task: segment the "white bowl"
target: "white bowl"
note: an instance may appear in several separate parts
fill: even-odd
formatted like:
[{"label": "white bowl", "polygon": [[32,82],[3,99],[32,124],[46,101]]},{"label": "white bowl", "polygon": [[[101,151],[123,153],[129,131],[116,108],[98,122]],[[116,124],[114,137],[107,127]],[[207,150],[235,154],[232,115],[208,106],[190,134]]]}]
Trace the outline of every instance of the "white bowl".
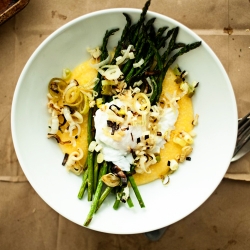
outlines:
[{"label": "white bowl", "polygon": [[[193,99],[195,113],[200,115],[199,124],[196,129],[197,134],[192,155],[192,161],[184,163],[180,169],[172,176],[170,185],[163,186],[160,180],[139,187],[142,196],[146,205],[146,209],[141,209],[134,198],[135,207],[131,209],[123,205],[117,212],[112,208],[113,200],[108,199],[97,213],[88,228],[98,231],[117,234],[130,234],[146,232],[167,226],[187,216],[200,206],[214,191],[222,179],[229,165],[234,149],[237,132],[237,115],[236,102],[230,81],[222,65],[214,53],[204,41],[201,47],[180,57],[177,61],[182,68],[188,71],[190,80],[198,80],[200,84]],[[77,196],[81,183],[81,178],[67,172],[61,164],[63,155],[57,144],[47,139],[47,129],[48,115],[46,105],[47,84],[52,77],[60,76],[63,68],[73,68],[89,58],[85,48],[101,45],[104,33],[108,29],[119,27],[120,31],[110,38],[110,47],[115,46],[118,38],[126,22],[122,12],[129,13],[135,22],[138,18],[142,10],[132,9],[109,9],[88,14],[71,21],[54,32],[37,48],[26,64],[19,78],[14,95],[11,116],[12,135],[17,156],[21,166],[30,183],[43,200],[57,212],[73,222],[82,225],[90,208],[90,204],[86,199],[78,200]],[[202,40],[192,31],[180,23],[168,17],[149,11],[147,17],[156,17],[156,26],[180,27],[178,40],[187,43]]]}]

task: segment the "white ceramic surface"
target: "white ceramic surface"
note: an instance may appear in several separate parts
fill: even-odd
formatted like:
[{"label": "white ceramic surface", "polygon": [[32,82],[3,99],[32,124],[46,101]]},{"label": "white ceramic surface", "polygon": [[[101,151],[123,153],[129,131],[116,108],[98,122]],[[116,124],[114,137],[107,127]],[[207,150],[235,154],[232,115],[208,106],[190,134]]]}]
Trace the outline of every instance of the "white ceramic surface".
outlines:
[{"label": "white ceramic surface", "polygon": [[[140,187],[140,191],[146,205],[146,209],[141,209],[137,203],[136,198],[132,196],[135,206],[132,210],[123,205],[118,211],[112,210],[113,199],[108,199],[103,205],[90,224],[89,228],[98,231],[117,234],[129,234],[140,233],[157,229],[171,224],[187,216],[200,206],[214,191],[222,179],[229,165],[234,148],[237,131],[237,112],[235,98],[230,81],[222,65],[216,56],[204,41],[201,47],[182,56],[178,61],[181,68],[189,71],[189,81],[198,80],[200,84],[193,99],[194,105],[194,111],[200,115],[199,124],[196,129],[198,136],[196,137],[191,162],[185,162],[175,174],[171,176],[170,185],[164,186],[158,181]],[[86,199],[78,200],[77,196],[81,183],[81,178],[67,172],[61,164],[63,155],[55,141],[47,139],[47,124],[49,117],[46,106],[47,84],[52,77],[60,76],[63,68],[73,68],[88,58],[86,48],[101,45],[105,30],[118,27],[123,28],[126,22],[122,12],[128,12],[135,22],[142,10],[132,9],[111,9],[88,14],[72,21],[57,30],[46,39],[36,50],[26,64],[19,78],[14,95],[11,118],[12,135],[17,156],[21,166],[30,183],[43,200],[56,211],[63,216],[82,226],[91,205]],[[202,39],[186,27],[170,18],[149,11],[147,17],[157,17],[156,26],[168,25],[170,27],[180,26],[180,31],[178,37],[178,41],[191,42],[198,41]],[[121,32],[121,31],[110,38],[110,47],[114,46]]]}]

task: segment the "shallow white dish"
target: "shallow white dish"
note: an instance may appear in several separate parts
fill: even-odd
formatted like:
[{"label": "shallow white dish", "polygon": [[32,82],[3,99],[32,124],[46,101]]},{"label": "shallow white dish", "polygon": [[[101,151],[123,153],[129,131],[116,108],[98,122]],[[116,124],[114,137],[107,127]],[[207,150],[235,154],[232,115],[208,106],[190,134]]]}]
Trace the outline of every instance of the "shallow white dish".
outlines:
[{"label": "shallow white dish", "polygon": [[[187,216],[200,206],[214,191],[222,179],[229,165],[234,148],[237,131],[237,112],[235,98],[230,81],[222,65],[216,56],[206,43],[202,41],[201,47],[180,57],[177,61],[181,68],[188,71],[190,80],[198,80],[200,84],[193,99],[194,107],[194,112],[200,115],[199,124],[196,129],[197,134],[192,155],[192,161],[184,163],[172,177],[169,185],[163,186],[160,180],[139,187],[146,206],[145,210],[141,209],[132,195],[135,207],[131,209],[121,205],[118,211],[112,210],[113,200],[107,200],[95,216],[88,228],[98,231],[117,234],[130,234],[146,232],[167,226]],[[118,27],[120,31],[110,38],[110,47],[114,47],[126,22],[122,13],[127,12],[136,22],[142,10],[132,9],[110,9],[87,14],[72,21],[57,30],[46,39],[36,50],[26,64],[19,78],[14,95],[12,107],[11,122],[13,140],[17,156],[24,172],[32,186],[45,202],[61,215],[82,226],[88,213],[91,203],[87,202],[86,197],[82,200],[78,200],[77,196],[81,183],[81,178],[67,172],[61,164],[63,155],[55,141],[47,140],[47,122],[49,117],[46,106],[47,84],[52,77],[61,76],[62,68],[72,68],[89,58],[86,48],[101,45],[105,30]],[[178,22],[165,16],[148,11],[147,17],[156,17],[156,26],[180,27],[178,40],[187,43],[202,40],[193,32]]]}]

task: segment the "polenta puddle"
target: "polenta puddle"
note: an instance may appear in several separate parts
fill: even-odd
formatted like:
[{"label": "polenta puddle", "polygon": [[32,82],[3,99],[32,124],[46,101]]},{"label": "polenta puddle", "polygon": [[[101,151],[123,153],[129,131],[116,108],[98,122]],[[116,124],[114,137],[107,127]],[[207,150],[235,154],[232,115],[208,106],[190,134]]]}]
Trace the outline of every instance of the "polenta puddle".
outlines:
[{"label": "polenta puddle", "polygon": [[[177,170],[179,163],[184,161],[192,151],[193,138],[194,116],[192,103],[192,99],[189,94],[181,90],[181,85],[185,82],[177,83],[181,72],[177,71],[177,77],[172,69],[169,69],[164,80],[162,92],[159,105],[164,105],[163,109],[168,109],[168,114],[165,119],[170,119],[171,127],[166,122],[161,124],[166,127],[162,129],[161,136],[157,134],[161,130],[158,127],[154,137],[162,137],[164,140],[164,144],[156,150],[155,162],[143,171],[138,170],[134,177],[137,185],[145,184],[157,179],[161,179],[168,174],[172,173]],[[124,155],[129,158],[132,154],[131,150],[136,150],[137,140],[145,133],[149,131],[147,126],[155,126],[156,121],[143,127],[137,120],[141,118],[137,116],[132,120],[121,126],[121,132],[127,132],[126,140],[118,139],[116,135],[120,131],[115,131],[112,139],[112,128],[108,127],[107,123],[110,119],[104,110],[99,118],[95,126],[100,135],[105,126],[108,134],[103,140],[104,144],[98,139],[99,146],[106,151],[107,158],[114,161],[119,164],[124,156],[119,155],[121,148],[125,151]],[[83,114],[81,121],[74,121],[75,123],[79,122],[80,130],[75,126],[71,134],[68,126],[70,122],[67,122],[56,132],[62,143],[58,143],[65,155],[72,155],[73,159],[65,163],[67,169],[77,174],[81,174],[86,167],[88,151],[88,132],[87,128],[88,120],[88,114]],[[86,91],[85,85],[88,88],[91,84],[91,90],[97,73],[96,69],[92,67],[93,62],[92,58],[90,61],[84,62],[74,69],[71,73],[70,77],[66,81],[68,85],[75,81]],[[126,129],[134,123],[133,128],[134,134]],[[151,112],[151,119],[156,119],[157,114]],[[105,148],[107,139],[109,142],[110,146]],[[133,98],[128,98],[128,102],[133,103]],[[145,153],[149,153],[144,150],[140,150],[140,154]],[[117,98],[120,102],[120,106],[124,106],[124,103]],[[102,135],[97,137],[105,137],[104,131]],[[121,98],[126,99],[124,93]],[[51,99],[48,106],[51,107]],[[128,161],[130,165],[134,162]],[[81,155],[78,149],[82,150]],[[125,138],[125,133],[121,136]],[[127,172],[131,169],[125,169]],[[72,120],[76,119],[73,116]],[[141,146],[146,147],[146,144]]]}]

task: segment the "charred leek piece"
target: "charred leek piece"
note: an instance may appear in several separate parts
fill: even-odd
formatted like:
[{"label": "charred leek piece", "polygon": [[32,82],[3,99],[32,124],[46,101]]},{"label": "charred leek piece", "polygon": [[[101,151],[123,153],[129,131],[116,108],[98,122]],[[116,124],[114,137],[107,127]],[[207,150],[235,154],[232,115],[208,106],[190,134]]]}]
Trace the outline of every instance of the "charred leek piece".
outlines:
[{"label": "charred leek piece", "polygon": [[48,90],[50,94],[53,98],[57,98],[57,99],[61,97],[63,93],[63,92],[67,86],[67,84],[63,79],[59,78],[52,78],[49,83],[48,88]]}]

